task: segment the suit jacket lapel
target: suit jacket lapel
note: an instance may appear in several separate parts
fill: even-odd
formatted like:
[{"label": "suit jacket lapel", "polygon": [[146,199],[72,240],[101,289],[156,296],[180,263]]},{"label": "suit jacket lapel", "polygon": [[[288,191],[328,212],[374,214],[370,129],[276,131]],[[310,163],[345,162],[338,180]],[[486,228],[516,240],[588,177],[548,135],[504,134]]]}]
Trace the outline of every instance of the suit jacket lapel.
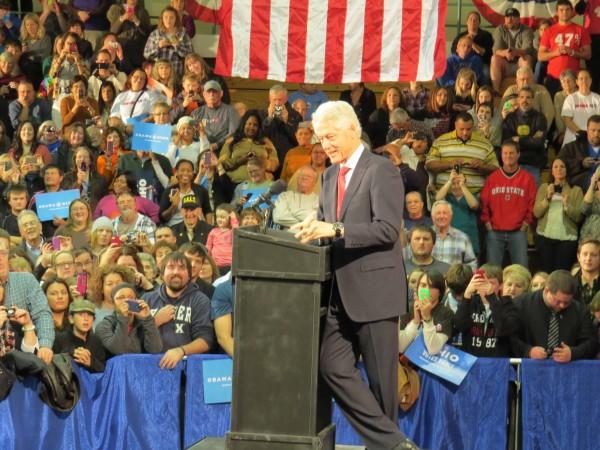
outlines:
[{"label": "suit jacket lapel", "polygon": [[[340,214],[340,220],[342,220],[350,202],[352,198],[356,193],[368,166],[368,150],[364,149],[362,154],[353,172],[345,193]],[[336,180],[337,178],[337,173],[339,170],[339,166],[336,174]],[[335,205],[337,201],[337,196],[334,203]]]}]

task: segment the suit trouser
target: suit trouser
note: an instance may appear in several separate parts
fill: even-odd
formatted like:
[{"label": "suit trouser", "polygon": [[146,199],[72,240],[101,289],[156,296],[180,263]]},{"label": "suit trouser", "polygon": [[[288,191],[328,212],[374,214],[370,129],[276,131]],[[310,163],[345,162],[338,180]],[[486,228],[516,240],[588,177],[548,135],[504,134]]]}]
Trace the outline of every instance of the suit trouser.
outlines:
[{"label": "suit trouser", "polygon": [[[398,409],[397,398],[398,330],[398,318],[392,318],[374,322],[356,323],[349,318],[340,300],[337,285],[334,285],[332,299],[329,307],[321,345],[320,364],[321,374],[333,393],[334,398],[350,423],[361,436],[370,450],[387,450],[392,448],[405,438],[397,426]],[[369,381],[369,386],[363,380],[356,365],[360,356],[362,356]]]}]

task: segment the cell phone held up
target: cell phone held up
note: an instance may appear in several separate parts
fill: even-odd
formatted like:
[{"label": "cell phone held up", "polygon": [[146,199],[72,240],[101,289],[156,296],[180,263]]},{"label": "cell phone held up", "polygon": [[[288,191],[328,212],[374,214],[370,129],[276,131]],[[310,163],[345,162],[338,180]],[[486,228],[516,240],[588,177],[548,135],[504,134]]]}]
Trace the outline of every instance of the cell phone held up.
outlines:
[{"label": "cell phone held up", "polygon": [[85,297],[87,295],[88,283],[88,273],[84,272],[81,272],[77,274],[76,282],[76,286],[77,290],[81,295]]},{"label": "cell phone held up", "polygon": [[141,308],[138,302],[138,300],[127,300],[128,308],[129,308],[129,312],[138,313],[141,311]]},{"label": "cell phone held up", "polygon": [[56,236],[52,238],[52,246],[54,251],[59,251],[61,247],[61,244],[60,237]]},{"label": "cell phone held up", "polygon": [[460,174],[461,168],[462,167],[458,164],[454,164],[453,166],[453,170],[457,173],[455,174]]}]

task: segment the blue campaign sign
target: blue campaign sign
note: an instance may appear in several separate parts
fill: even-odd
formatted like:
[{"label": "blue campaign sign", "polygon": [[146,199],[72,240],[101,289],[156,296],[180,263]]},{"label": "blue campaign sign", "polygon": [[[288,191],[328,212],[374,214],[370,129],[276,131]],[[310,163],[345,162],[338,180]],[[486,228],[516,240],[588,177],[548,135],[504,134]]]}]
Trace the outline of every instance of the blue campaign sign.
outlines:
[{"label": "blue campaign sign", "polygon": [[206,360],[202,361],[203,372],[204,400],[204,404],[226,403],[230,403],[232,398],[232,387],[233,365],[232,359],[222,359]]},{"label": "blue campaign sign", "polygon": [[127,119],[127,124],[129,125],[133,125],[136,123],[145,121],[150,115],[146,113],[136,116],[132,117],[131,117]]},{"label": "blue campaign sign", "polygon": [[444,345],[439,354],[434,355],[430,355],[425,346],[423,335],[421,332],[404,353],[415,365],[424,370],[459,386],[477,360],[478,358],[448,345]]},{"label": "blue campaign sign", "polygon": [[148,151],[161,154],[166,154],[170,145],[172,133],[172,125],[157,125],[152,123],[138,122],[133,123],[133,134],[131,147],[133,150]]},{"label": "blue campaign sign", "polygon": [[80,198],[80,191],[76,189],[47,193],[39,193],[35,195],[35,202],[38,218],[39,216],[40,221],[46,221],[53,220],[55,217],[64,218],[68,217],[69,206],[72,201]]},{"label": "blue campaign sign", "polygon": [[[252,194],[244,205],[243,209],[250,207],[257,198],[262,194],[268,191],[268,188],[257,188],[253,189],[242,189],[242,196],[247,196],[245,195]],[[261,203],[260,206],[261,209],[265,209],[269,206],[265,203]],[[274,203],[278,196],[279,195],[273,195],[270,201]]]}]

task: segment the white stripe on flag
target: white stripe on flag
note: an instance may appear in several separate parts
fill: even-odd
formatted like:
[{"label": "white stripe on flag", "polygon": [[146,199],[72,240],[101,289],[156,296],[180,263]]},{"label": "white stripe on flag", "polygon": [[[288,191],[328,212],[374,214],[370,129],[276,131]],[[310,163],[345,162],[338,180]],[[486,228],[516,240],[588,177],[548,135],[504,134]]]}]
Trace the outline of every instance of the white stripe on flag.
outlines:
[{"label": "white stripe on flag", "polygon": [[432,80],[434,76],[435,62],[434,60],[438,29],[438,0],[423,0],[421,5],[422,9],[421,16],[421,40],[419,58],[419,63],[417,71],[417,80],[420,81]]},{"label": "white stripe on flag", "polygon": [[369,45],[364,42],[364,15],[369,12],[365,12],[366,0],[353,0],[346,10],[346,16],[344,38],[344,61],[342,79],[342,83],[356,82],[360,82],[362,73],[363,45]]},{"label": "white stripe on flag", "polygon": [[324,78],[325,62],[326,39],[327,29],[328,2],[323,0],[309,0],[308,5],[307,31],[306,42],[305,83],[323,83]]},{"label": "white stripe on flag", "polygon": [[383,19],[381,60],[380,81],[397,81],[399,77],[400,64],[399,66],[401,47],[403,0],[384,0],[384,12]]},{"label": "white stripe on flag", "polygon": [[252,0],[232,0],[232,21],[231,25],[232,35],[232,61],[231,76],[238,76],[244,78],[248,78],[250,66],[249,56],[251,22]]},{"label": "white stripe on flag", "polygon": [[269,64],[267,78],[275,80],[285,80],[287,76],[287,63],[289,23],[289,18],[290,0],[271,0],[270,23],[269,56]]}]

